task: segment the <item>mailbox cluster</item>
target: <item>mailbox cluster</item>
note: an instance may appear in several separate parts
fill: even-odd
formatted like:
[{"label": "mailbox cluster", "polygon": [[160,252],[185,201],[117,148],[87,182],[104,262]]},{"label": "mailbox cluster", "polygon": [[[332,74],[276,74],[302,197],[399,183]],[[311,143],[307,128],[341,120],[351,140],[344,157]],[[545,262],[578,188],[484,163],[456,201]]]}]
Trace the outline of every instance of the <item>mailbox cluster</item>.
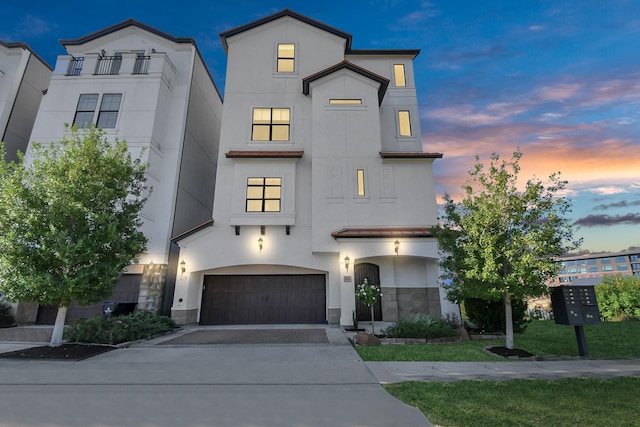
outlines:
[{"label": "mailbox cluster", "polygon": [[555,323],[567,325],[587,325],[600,323],[600,316],[596,299],[595,290],[595,286],[579,286],[563,285],[551,289],[551,297]]}]

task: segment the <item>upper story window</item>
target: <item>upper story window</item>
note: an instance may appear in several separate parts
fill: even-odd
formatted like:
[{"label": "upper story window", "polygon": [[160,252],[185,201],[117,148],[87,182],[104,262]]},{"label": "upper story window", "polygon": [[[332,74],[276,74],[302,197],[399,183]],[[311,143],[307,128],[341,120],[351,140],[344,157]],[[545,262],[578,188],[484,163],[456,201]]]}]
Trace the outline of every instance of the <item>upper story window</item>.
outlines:
[{"label": "upper story window", "polygon": [[398,128],[400,136],[412,136],[411,127],[410,116],[409,111],[404,110],[400,110],[398,113]]},{"label": "upper story window", "polygon": [[357,196],[365,196],[365,182],[364,169],[357,169],[357,175],[356,173],[357,181]]},{"label": "upper story window", "polygon": [[73,123],[80,128],[87,127],[96,122],[99,128],[115,128],[117,120],[122,94],[103,94],[98,113],[97,120],[95,119],[97,103],[99,98],[99,94],[81,94],[79,99],[77,108]]},{"label": "upper story window", "polygon": [[333,99],[329,99],[329,104],[332,105],[362,105],[362,99],[345,99],[339,98],[341,99],[331,98]]},{"label": "upper story window", "polygon": [[393,66],[394,78],[395,86],[398,87],[405,87],[406,85],[405,68],[404,64],[394,64]]},{"label": "upper story window", "polygon": [[278,177],[249,177],[247,180],[246,203],[246,212],[280,212],[281,208],[281,192],[282,178]]},{"label": "upper story window", "polygon": [[252,136],[251,141],[288,141],[290,133],[290,110],[287,108],[253,108]]},{"label": "upper story window", "polygon": [[288,43],[279,43],[277,49],[277,72],[282,73],[291,73],[295,71],[295,45]]}]

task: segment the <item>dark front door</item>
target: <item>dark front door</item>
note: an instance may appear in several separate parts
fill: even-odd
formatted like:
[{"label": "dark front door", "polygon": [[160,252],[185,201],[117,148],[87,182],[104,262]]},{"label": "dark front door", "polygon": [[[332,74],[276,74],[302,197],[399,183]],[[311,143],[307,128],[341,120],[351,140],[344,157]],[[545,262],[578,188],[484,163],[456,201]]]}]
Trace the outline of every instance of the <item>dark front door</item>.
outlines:
[{"label": "dark front door", "polygon": [[200,324],[267,324],[326,323],[326,288],[324,275],[211,275],[204,278],[200,320]]},{"label": "dark front door", "polygon": [[[355,265],[355,287],[363,283],[365,278],[367,278],[369,283],[372,283],[380,286],[379,268],[376,264],[366,263],[360,263]],[[356,316],[358,321],[371,321],[371,312],[370,307],[356,298]],[[374,321],[382,321],[382,309],[381,298],[374,306]]]}]

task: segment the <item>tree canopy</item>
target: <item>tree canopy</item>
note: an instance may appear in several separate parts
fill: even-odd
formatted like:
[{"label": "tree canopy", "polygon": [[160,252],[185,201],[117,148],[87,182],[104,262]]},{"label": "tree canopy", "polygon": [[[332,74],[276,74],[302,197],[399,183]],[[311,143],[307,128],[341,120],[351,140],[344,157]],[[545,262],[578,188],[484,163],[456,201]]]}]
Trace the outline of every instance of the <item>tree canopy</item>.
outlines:
[{"label": "tree canopy", "polygon": [[580,242],[572,242],[573,228],[565,215],[570,211],[570,202],[561,195],[568,182],[560,179],[560,173],[551,174],[546,184],[535,178],[528,179],[522,190],[518,188],[519,162],[523,154],[517,150],[510,161],[501,161],[498,154],[492,153],[490,165],[487,169],[477,155],[475,165],[469,172],[469,178],[463,187],[464,196],[461,202],[456,203],[448,193],[444,195],[444,213],[436,234],[443,255],[441,261],[442,277],[447,284],[448,298],[454,302],[461,302],[466,298],[476,298],[505,301],[507,336],[507,344],[513,346],[510,300],[541,296],[547,292],[546,281],[557,274],[560,268],[556,258],[566,252],[579,246]]},{"label": "tree canopy", "polygon": [[111,295],[113,285],[124,271],[146,248],[147,239],[139,229],[141,223],[139,213],[146,199],[147,191],[144,184],[147,165],[139,159],[133,159],[124,140],[108,141],[103,131],[95,128],[80,130],[75,128],[68,129],[63,139],[47,146],[34,143],[28,161],[21,154],[17,163],[0,162],[0,289],[8,300],[19,302],[35,301],[42,304],[53,304],[66,309],[73,300],[85,305],[97,302]]}]

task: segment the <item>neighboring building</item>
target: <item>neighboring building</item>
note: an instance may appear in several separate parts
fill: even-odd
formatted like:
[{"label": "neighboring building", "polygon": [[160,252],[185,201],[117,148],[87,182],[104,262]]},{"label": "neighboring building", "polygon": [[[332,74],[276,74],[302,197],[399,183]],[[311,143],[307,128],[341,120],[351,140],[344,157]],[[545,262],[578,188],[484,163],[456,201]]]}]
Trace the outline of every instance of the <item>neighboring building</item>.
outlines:
[{"label": "neighboring building", "polygon": [[579,283],[583,284],[588,283],[599,283],[604,276],[620,274],[626,276],[631,275],[640,276],[640,251],[626,251],[615,253],[594,253],[578,255],[568,255],[560,257],[558,261],[562,264],[562,268],[559,273],[559,275],[549,282],[549,286],[566,285],[572,283]]},{"label": "neighboring building", "polygon": [[25,43],[7,43],[0,40],[0,141],[5,142],[6,160],[11,161],[17,160],[17,153],[26,151],[34,122],[43,95],[46,91],[52,71],[50,66],[36,54]]},{"label": "neighboring building", "polygon": [[414,313],[439,314],[457,311],[439,286],[438,246],[429,229],[438,222],[432,163],[443,154],[423,152],[412,64],[419,50],[356,50],[351,47],[351,35],[294,12],[285,10],[220,34],[228,58],[213,217],[198,227],[173,237],[180,247],[180,265],[171,316],[180,323],[220,324],[265,323],[327,323],[352,325],[354,312],[360,319],[366,319],[368,310],[356,305],[354,286],[366,279],[382,286],[383,297],[375,318],[390,322]]},{"label": "neighboring building", "polygon": [[[117,285],[112,300],[138,303],[138,308],[169,314],[173,298],[173,290],[178,262],[178,247],[169,240],[172,235],[182,232],[211,217],[222,109],[222,100],[193,39],[174,37],[134,20],[128,20],[80,38],[60,41],[68,54],[59,56],[45,96],[40,106],[30,140],[42,143],[54,142],[64,137],[64,123],[81,126],[93,123],[104,129],[108,139],[126,139],[131,153],[149,163],[147,182],[153,189],[142,213],[143,231],[149,240],[147,253],[141,255],[139,264],[130,266]],[[99,304],[86,308],[73,304],[68,311],[68,320],[102,312]],[[36,319],[41,323],[53,323],[55,310],[41,306]]]}]

